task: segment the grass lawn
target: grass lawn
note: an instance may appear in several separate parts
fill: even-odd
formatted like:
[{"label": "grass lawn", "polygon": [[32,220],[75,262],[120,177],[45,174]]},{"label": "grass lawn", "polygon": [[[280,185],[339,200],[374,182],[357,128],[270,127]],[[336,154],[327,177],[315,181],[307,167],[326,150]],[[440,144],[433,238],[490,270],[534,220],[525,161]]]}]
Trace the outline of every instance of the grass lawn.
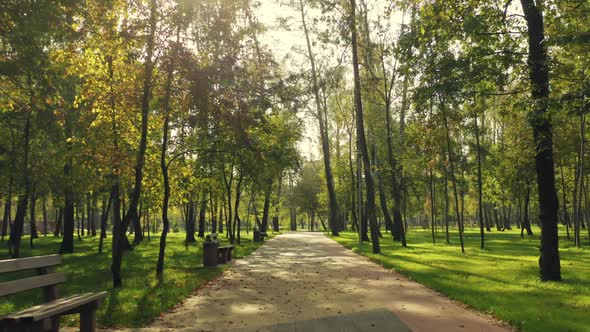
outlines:
[{"label": "grass lawn", "polygon": [[[573,242],[560,240],[560,251],[563,282],[540,282],[538,277],[539,229],[534,227],[535,237],[521,239],[519,230],[486,233],[486,250],[479,249],[479,229],[465,229],[465,255],[460,252],[458,233],[451,233],[451,245],[445,244],[444,233],[439,233],[436,245],[432,245],[431,232],[424,230],[410,230],[407,235],[408,248],[404,248],[398,243],[394,243],[387,233],[381,241],[382,255],[373,255],[370,243],[365,243],[359,253],[371,259],[453,299],[464,303],[482,312],[491,314],[510,324],[519,330],[530,331],[590,331],[590,252],[588,248],[578,249],[574,247]],[[359,252],[357,233],[343,232],[340,236],[332,238],[345,246]]]},{"label": "grass lawn", "polygon": [[[110,270],[111,256],[111,248],[110,235],[105,241],[103,254],[97,254],[98,237],[83,237],[82,241],[75,240],[75,253],[63,256],[63,265],[59,270],[66,273],[68,280],[59,286],[60,296],[86,292],[107,290],[108,294],[97,312],[98,325],[105,327],[138,327],[146,324],[190,295],[195,289],[219,275],[226,267],[202,268],[202,238],[185,248],[184,241],[185,233],[169,233],[167,241],[164,276],[160,283],[156,277],[155,270],[159,247],[159,236],[152,236],[150,241],[146,239],[132,251],[124,255],[122,270],[123,288],[113,290]],[[41,302],[41,292],[37,290],[20,293],[0,299],[0,316]],[[21,251],[22,257],[51,254],[58,251],[61,239],[40,236],[35,242],[35,248],[30,250],[28,237],[23,238]],[[234,249],[232,257],[237,258],[243,257],[254,251],[261,244],[252,242],[251,235],[242,234],[242,244]],[[76,325],[79,319],[78,315],[65,316],[62,323],[66,325]],[[0,259],[9,258],[4,249],[0,255]],[[225,241],[225,236],[220,233],[220,240]],[[6,275],[1,277],[6,280]]]}]

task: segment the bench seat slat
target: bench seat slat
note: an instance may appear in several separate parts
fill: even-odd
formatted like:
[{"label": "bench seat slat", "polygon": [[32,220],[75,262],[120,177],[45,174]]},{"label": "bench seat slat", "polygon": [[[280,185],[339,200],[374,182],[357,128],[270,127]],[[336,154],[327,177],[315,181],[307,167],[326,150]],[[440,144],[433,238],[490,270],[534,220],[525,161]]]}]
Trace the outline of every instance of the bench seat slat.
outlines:
[{"label": "bench seat slat", "polygon": [[59,299],[39,305],[21,311],[0,318],[0,322],[5,322],[9,323],[24,320],[29,320],[34,322],[42,320],[46,318],[62,314],[68,313],[72,310],[91,303],[101,301],[106,296],[107,292],[101,292],[99,293],[93,293],[79,294],[64,298]]},{"label": "bench seat slat", "polygon": [[15,259],[1,260],[0,263],[0,273],[4,273],[20,271],[46,267],[56,266],[61,264],[62,260],[60,255],[54,254],[55,255],[39,256],[32,257]]},{"label": "bench seat slat", "polygon": [[32,289],[58,284],[66,281],[65,273],[52,273],[48,274],[21,279],[0,283],[0,296],[4,296]]}]

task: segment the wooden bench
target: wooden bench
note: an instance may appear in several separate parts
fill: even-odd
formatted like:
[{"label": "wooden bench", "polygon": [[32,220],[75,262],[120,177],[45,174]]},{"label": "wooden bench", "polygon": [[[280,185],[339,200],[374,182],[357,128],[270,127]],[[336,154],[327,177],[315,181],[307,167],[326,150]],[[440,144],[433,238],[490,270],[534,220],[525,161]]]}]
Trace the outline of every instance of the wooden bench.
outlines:
[{"label": "wooden bench", "polygon": [[264,242],[264,238],[268,236],[266,232],[262,232],[259,230],[258,229],[254,229],[253,234],[253,242]]},{"label": "wooden bench", "polygon": [[59,318],[64,315],[75,314],[80,314],[80,331],[85,332],[96,331],[96,309],[107,293],[107,292],[79,294],[59,299],[57,284],[65,282],[66,278],[64,273],[55,272],[55,267],[62,263],[61,255],[49,255],[26,258],[5,260],[0,261],[0,274],[31,270],[36,270],[38,275],[4,282],[0,282],[0,296],[2,297],[28,290],[40,288],[43,294],[44,303],[24,310],[0,317],[0,331],[59,331]]},{"label": "wooden bench", "polygon": [[228,245],[230,246],[226,246],[218,247],[217,253],[218,263],[223,264],[227,263],[227,262],[232,260],[232,251],[234,247],[233,245]]}]

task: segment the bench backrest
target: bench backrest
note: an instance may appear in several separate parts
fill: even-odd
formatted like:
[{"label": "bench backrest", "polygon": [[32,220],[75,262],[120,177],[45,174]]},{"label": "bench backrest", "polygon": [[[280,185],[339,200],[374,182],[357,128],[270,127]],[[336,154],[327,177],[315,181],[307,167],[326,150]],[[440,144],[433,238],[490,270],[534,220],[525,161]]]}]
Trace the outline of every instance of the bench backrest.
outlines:
[{"label": "bench backrest", "polygon": [[4,296],[32,289],[43,288],[45,300],[49,301],[57,298],[57,292],[56,285],[65,281],[65,274],[58,272],[54,272],[54,267],[60,265],[62,261],[60,255],[50,255],[46,256],[41,256],[4,260],[0,261],[0,274],[14,272],[29,270],[37,270],[38,276],[29,277],[0,283],[0,296]]}]

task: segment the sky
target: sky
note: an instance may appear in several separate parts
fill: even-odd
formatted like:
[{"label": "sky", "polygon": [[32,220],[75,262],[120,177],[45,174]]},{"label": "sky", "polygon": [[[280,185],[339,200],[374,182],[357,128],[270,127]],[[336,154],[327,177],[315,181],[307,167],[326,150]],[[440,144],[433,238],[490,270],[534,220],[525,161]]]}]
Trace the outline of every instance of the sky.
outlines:
[{"label": "sky", "polygon": [[[298,4],[298,0],[259,0],[260,5],[255,11],[257,19],[267,27],[267,31],[260,37],[260,42],[272,50],[276,60],[281,63],[289,71],[309,70],[310,65],[307,59],[307,51],[305,37],[302,27]],[[303,133],[303,138],[298,144],[302,157],[307,160],[318,160],[321,155],[317,120],[308,113],[302,110],[299,115],[304,121],[305,127]],[[383,13],[385,7],[389,5],[390,1],[382,0],[367,0],[370,15],[370,19],[375,19]],[[322,14],[318,10],[306,9],[306,21],[309,27],[312,23],[314,18]],[[392,16],[392,31],[396,31],[403,20],[400,12]],[[316,59],[326,55],[326,48],[317,46],[312,49]],[[289,29],[279,27],[278,21],[287,19]],[[313,42],[313,33],[311,37]]]},{"label": "sky", "polygon": [[[305,37],[301,25],[300,14],[294,6],[282,4],[276,0],[260,0],[260,6],[256,11],[256,15],[259,21],[265,25],[268,29],[261,38],[261,42],[272,50],[276,60],[281,63],[288,70],[295,70],[309,67],[309,63],[306,56],[300,52],[306,49]],[[298,144],[301,155],[306,160],[312,159],[313,160],[319,159],[320,155],[318,136],[317,122],[311,116],[305,112],[301,112],[300,115],[304,122],[303,138]],[[290,24],[288,30],[278,25],[279,19],[287,19]]]}]

